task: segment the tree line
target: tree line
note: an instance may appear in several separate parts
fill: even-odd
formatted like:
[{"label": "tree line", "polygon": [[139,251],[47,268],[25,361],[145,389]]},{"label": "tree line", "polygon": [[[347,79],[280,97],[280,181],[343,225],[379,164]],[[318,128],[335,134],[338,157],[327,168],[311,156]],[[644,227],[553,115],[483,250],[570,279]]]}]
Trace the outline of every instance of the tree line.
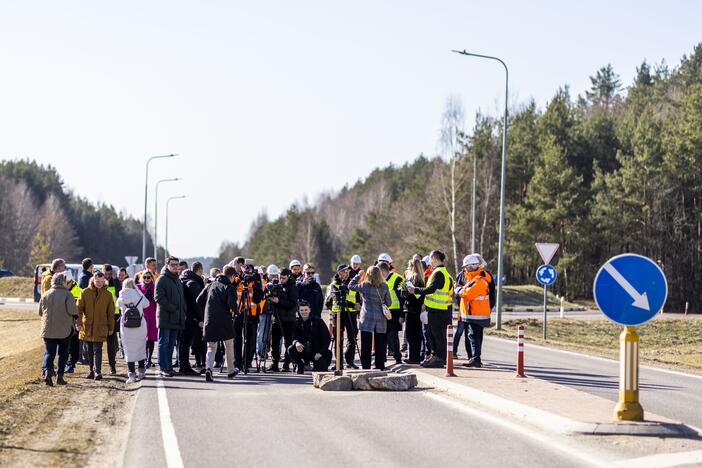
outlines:
[{"label": "tree line", "polygon": [[[634,80],[627,88],[609,64],[590,77],[591,89],[573,98],[567,85],[558,89],[542,110],[533,100],[512,108],[509,118],[506,196],[505,284],[534,283],[534,270],[541,263],[534,242],[558,242],[561,247],[554,261],[560,277],[554,289],[570,299],[591,297],[592,281],[600,265],[613,255],[631,251],[653,258],[665,271],[669,284],[668,310],[680,310],[688,301],[692,311],[702,308],[699,292],[702,284],[702,60],[701,43],[675,67],[644,62],[637,68]],[[244,244],[224,242],[214,265],[241,253],[263,263],[295,258],[313,261],[325,279],[331,276],[333,265],[358,252],[367,264],[380,252],[388,252],[402,264],[415,253],[425,254],[437,247],[449,254],[448,265],[452,271],[471,247],[471,233],[475,239],[475,247],[496,271],[502,117],[477,113],[473,128],[464,130],[462,105],[455,97],[449,97],[443,117],[438,155],[420,156],[408,164],[375,169],[368,177],[335,193],[322,194],[315,203],[298,202],[274,221],[263,214],[256,219]],[[475,230],[472,226],[471,214],[474,170],[476,175]]]},{"label": "tree line", "polygon": [[[51,165],[45,166],[29,160],[0,161],[0,184],[3,188],[3,194],[0,198],[0,265],[20,275],[31,275],[36,264],[50,262],[53,258],[62,257],[69,262],[78,262],[85,257],[91,257],[97,263],[110,263],[120,265],[125,263],[124,255],[140,254],[142,243],[142,222],[116,211],[113,206],[101,203],[95,204],[67,190],[58,172]],[[154,250],[150,235],[147,239],[147,251]]]}]

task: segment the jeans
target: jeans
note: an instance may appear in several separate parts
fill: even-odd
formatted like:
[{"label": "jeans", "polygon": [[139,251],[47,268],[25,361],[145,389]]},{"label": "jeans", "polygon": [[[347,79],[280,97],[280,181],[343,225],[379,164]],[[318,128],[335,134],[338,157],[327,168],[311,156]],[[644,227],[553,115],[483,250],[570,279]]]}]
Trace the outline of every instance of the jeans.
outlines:
[{"label": "jeans", "polygon": [[101,374],[102,364],[102,360],[103,342],[84,342],[87,348],[88,360],[91,371],[97,374]]},{"label": "jeans", "polygon": [[[231,373],[234,369],[234,360],[233,339],[223,341],[224,346],[227,366],[227,371]],[[218,342],[207,342],[206,365],[206,369],[212,370],[214,364],[216,351],[217,351]]]},{"label": "jeans", "polygon": [[71,336],[62,339],[44,338],[45,350],[43,358],[42,369],[48,373],[53,374],[54,360],[58,351],[58,366],[56,374],[59,376],[63,376],[66,365],[68,354],[68,350]]},{"label": "jeans", "polygon": [[460,342],[461,335],[465,332],[464,343],[467,355],[469,359],[472,357],[470,345],[468,334],[468,326],[466,322],[459,320],[456,329],[453,340],[453,350],[454,358],[457,354]]},{"label": "jeans", "polygon": [[375,340],[375,368],[379,370],[385,370],[386,352],[387,348],[386,344],[387,338],[387,334],[385,333],[369,332],[361,331],[361,363],[363,369],[370,369],[371,365],[371,359],[373,344],[373,340]]},{"label": "jeans", "polygon": [[173,364],[173,352],[178,335],[179,330],[175,329],[163,329],[159,329],[158,349],[159,367],[161,371],[168,371],[172,370]]},{"label": "jeans", "polygon": [[[131,373],[135,373],[136,369],[135,368],[135,362],[127,362],[128,370]],[[138,366],[141,371],[145,370],[145,361],[141,359],[138,363]]]},{"label": "jeans", "polygon": [[257,329],[256,340],[256,353],[263,361],[268,357],[268,349],[270,344],[271,332],[272,315],[268,314],[261,314]]}]

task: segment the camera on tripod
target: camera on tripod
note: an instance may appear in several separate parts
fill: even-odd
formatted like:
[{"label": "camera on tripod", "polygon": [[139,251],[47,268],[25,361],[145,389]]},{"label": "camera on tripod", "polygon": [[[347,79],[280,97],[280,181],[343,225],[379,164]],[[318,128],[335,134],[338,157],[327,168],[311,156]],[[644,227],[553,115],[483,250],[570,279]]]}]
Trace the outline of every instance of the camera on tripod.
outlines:
[{"label": "camera on tripod", "polygon": [[272,281],[274,282],[267,283],[265,289],[266,297],[276,297],[281,298],[284,294],[284,286],[276,281]]}]

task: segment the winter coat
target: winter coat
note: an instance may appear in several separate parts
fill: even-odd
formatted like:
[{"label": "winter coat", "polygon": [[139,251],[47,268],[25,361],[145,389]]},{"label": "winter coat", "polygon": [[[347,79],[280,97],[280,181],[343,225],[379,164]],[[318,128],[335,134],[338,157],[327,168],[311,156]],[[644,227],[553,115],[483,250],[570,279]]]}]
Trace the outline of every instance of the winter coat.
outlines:
[{"label": "winter coat", "polygon": [[78,278],[78,284],[81,289],[85,289],[88,288],[89,284],[89,280],[93,277],[93,273],[87,270],[82,270]]},{"label": "winter coat", "polygon": [[157,321],[159,329],[172,329],[179,330],[185,328],[186,311],[186,305],[183,287],[177,275],[170,272],[165,266],[155,284],[155,298],[157,305]]},{"label": "winter coat", "polygon": [[324,306],[324,294],[318,282],[314,281],[306,285],[303,278],[297,281],[296,285],[298,294],[298,300],[305,300],[311,305],[311,317],[321,318],[321,314]]},{"label": "winter coat", "polygon": [[192,328],[199,327],[199,323],[204,320],[204,314],[197,302],[197,298],[204,288],[205,286],[203,278],[190,269],[185,269],[180,276],[180,280],[183,286],[186,305],[186,326]]},{"label": "winter coat", "polygon": [[144,316],[147,326],[147,339],[151,341],[158,341],[158,332],[156,312],[157,306],[155,299],[155,287],[153,281],[147,286],[142,283],[136,285],[138,290],[144,295],[147,301],[147,305],[143,312],[144,312]]},{"label": "winter coat", "polygon": [[139,311],[142,317],[141,324],[139,328],[129,328],[124,326],[124,318],[121,322],[120,329],[122,343],[126,362],[136,362],[146,359],[147,321],[144,318],[144,311],[149,305],[147,298],[137,289],[126,288],[121,291],[117,301],[117,305],[123,317],[129,305],[134,305]]},{"label": "winter coat", "polygon": [[361,294],[363,299],[363,303],[360,314],[360,324],[359,329],[366,332],[387,333],[387,320],[383,312],[382,305],[383,303],[389,307],[392,303],[387,284],[377,287],[368,282],[359,283],[362,275],[358,274],[352,279],[348,286],[349,289]]},{"label": "winter coat", "polygon": [[42,273],[41,278],[41,282],[40,291],[41,295],[44,295],[49,289],[50,291],[52,278],[54,273],[48,269]]},{"label": "winter coat", "polygon": [[232,310],[235,311],[237,307],[237,293],[230,280],[223,275],[218,275],[214,282],[210,283],[201,293],[198,299],[201,303],[204,294],[206,298],[205,305],[204,318],[203,341],[208,342],[224,341],[231,339],[235,336]]},{"label": "winter coat", "polygon": [[293,346],[298,342],[305,346],[304,353],[313,356],[316,354],[328,349],[330,344],[330,340],[329,330],[322,319],[310,316],[307,320],[303,320],[298,314],[293,332]]},{"label": "winter coat", "polygon": [[73,329],[73,321],[79,315],[76,306],[76,302],[72,294],[63,286],[57,286],[50,289],[42,295],[39,304],[39,314],[42,318],[42,325],[40,337],[44,338],[63,339],[71,336]]},{"label": "winter coat", "polygon": [[281,322],[294,323],[296,318],[298,295],[296,284],[292,276],[283,284],[284,292],[279,298],[279,302],[275,303],[269,300],[269,306],[274,309],[273,320],[276,324],[280,320]]},{"label": "winter coat", "polygon": [[91,342],[102,342],[106,341],[108,336],[114,332],[115,322],[114,313],[115,309],[113,299],[111,293],[104,287],[99,289],[91,282],[88,288],[83,290],[77,302],[77,307],[82,328],[79,335],[80,340]]}]

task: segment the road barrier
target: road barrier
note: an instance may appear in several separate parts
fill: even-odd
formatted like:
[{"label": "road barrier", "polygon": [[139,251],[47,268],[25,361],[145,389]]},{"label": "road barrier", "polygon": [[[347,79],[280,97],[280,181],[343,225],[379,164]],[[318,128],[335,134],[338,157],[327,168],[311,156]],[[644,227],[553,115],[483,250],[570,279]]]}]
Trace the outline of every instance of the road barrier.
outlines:
[{"label": "road barrier", "polygon": [[526,377],[524,370],[524,326],[520,325],[518,326],[517,335],[518,353],[517,360],[517,377]]},{"label": "road barrier", "polygon": [[447,328],[447,348],[446,371],[446,377],[455,377],[454,369],[453,364],[453,325],[449,324]]}]

